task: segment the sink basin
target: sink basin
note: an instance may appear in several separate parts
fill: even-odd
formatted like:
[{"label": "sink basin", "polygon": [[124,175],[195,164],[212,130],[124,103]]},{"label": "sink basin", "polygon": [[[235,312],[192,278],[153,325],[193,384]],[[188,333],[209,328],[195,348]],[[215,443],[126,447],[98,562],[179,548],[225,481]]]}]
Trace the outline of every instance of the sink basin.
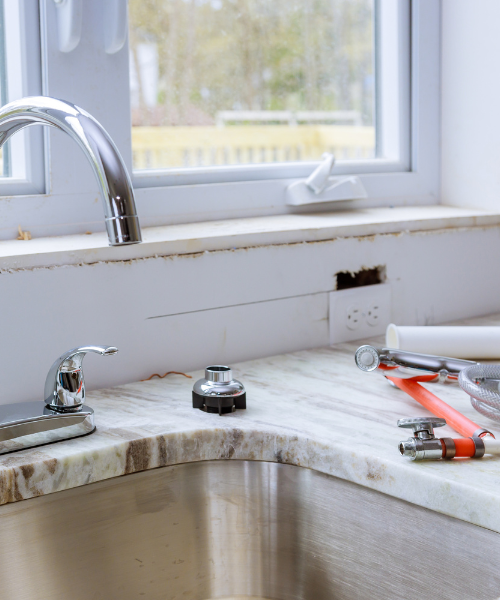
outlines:
[{"label": "sink basin", "polygon": [[170,600],[246,599],[257,600],[419,600],[423,598],[493,600],[500,596],[500,570],[494,557],[500,556],[500,534],[401,501],[355,484],[303,468],[281,464],[230,460],[184,464],[142,472],[0,507],[0,598],[20,600],[110,600],[147,599]]}]

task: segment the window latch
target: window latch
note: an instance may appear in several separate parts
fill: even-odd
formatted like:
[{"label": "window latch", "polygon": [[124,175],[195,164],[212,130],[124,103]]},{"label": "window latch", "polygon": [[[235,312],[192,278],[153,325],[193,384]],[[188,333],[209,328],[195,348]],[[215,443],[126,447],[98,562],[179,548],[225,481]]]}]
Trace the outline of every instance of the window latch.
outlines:
[{"label": "window latch", "polygon": [[367,197],[366,191],[358,176],[353,175],[336,177],[330,177],[335,163],[335,158],[333,154],[325,152],[322,157],[324,159],[307,179],[295,182],[286,188],[286,203],[289,205],[299,205],[358,199]]}]

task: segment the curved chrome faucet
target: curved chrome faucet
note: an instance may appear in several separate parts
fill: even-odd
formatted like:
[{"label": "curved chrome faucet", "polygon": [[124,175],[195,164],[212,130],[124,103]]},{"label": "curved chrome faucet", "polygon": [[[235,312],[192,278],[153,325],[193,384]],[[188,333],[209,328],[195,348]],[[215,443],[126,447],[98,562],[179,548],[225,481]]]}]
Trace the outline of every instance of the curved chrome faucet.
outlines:
[{"label": "curved chrome faucet", "polygon": [[106,131],[95,118],[82,109],[68,102],[48,97],[39,96],[24,98],[7,104],[0,109],[0,149],[17,131],[34,124],[49,125],[65,132],[82,148],[90,163],[100,186],[104,203],[105,221],[110,246],[138,243],[142,241],[140,227],[137,215],[131,179],[118,149]]},{"label": "curved chrome faucet", "polygon": [[104,356],[116,354],[118,349],[112,346],[85,346],[75,348],[66,352],[62,355],[54,362],[49,371],[46,379],[44,397],[45,404],[52,409],[62,412],[73,412],[81,410],[83,404],[85,399],[85,387],[82,366],[82,362],[85,355],[89,352],[93,352]]}]

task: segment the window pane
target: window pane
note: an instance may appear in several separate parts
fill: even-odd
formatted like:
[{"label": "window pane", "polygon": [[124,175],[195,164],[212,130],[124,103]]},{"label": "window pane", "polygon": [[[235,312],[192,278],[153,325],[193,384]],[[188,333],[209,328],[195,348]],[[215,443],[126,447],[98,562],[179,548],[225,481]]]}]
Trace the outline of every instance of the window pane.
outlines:
[{"label": "window pane", "polygon": [[130,82],[132,111],[134,168],[139,169],[318,160],[325,151],[332,151],[338,159],[361,159],[375,157],[374,0],[130,0]]},{"label": "window pane", "polygon": [[[7,82],[6,63],[5,25],[3,0],[0,0],[0,106],[5,105],[8,101]],[[5,177],[10,175],[10,163],[9,142],[0,149],[0,177]]]}]

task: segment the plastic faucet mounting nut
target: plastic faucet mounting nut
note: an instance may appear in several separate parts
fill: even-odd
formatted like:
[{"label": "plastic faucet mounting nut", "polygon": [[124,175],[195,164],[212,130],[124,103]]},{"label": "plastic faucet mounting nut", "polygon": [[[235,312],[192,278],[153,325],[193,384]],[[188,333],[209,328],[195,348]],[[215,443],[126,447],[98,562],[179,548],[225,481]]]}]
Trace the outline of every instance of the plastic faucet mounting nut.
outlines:
[{"label": "plastic faucet mounting nut", "polygon": [[232,371],[230,367],[222,365],[214,365],[205,368],[205,377],[197,381],[194,385],[192,393],[193,408],[197,408],[206,412],[222,414],[234,412],[237,409],[246,409],[246,392],[243,384],[239,381],[232,378]]}]

